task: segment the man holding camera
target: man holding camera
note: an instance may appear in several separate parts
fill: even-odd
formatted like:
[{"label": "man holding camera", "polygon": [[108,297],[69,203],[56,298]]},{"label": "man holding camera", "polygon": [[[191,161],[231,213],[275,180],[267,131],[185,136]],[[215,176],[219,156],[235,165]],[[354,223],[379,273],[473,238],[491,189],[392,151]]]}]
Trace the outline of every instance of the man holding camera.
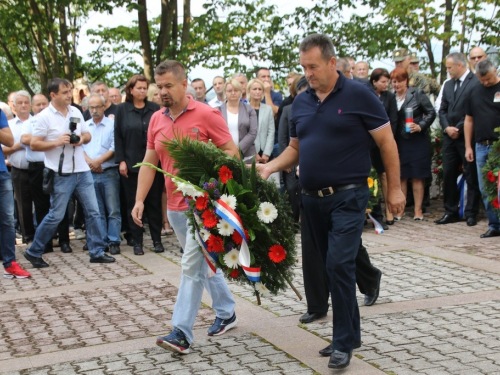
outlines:
[{"label": "man holding camera", "polygon": [[116,260],[112,257],[108,256],[103,252],[107,245],[104,241],[103,229],[101,225],[99,209],[95,193],[92,175],[89,167],[85,160],[84,151],[81,146],[90,142],[91,136],[80,111],[71,105],[72,92],[70,82],[64,79],[55,78],[48,83],[48,90],[51,100],[51,104],[37,116],[33,118],[33,131],[31,143],[31,150],[45,152],[45,158],[44,185],[49,188],[51,197],[51,206],[49,212],[37,228],[33,242],[24,254],[25,258],[36,268],[45,268],[50,266],[42,258],[45,245],[51,239],[66,211],[67,204],[74,191],[85,209],[87,230],[87,238],[91,263],[111,263]]}]

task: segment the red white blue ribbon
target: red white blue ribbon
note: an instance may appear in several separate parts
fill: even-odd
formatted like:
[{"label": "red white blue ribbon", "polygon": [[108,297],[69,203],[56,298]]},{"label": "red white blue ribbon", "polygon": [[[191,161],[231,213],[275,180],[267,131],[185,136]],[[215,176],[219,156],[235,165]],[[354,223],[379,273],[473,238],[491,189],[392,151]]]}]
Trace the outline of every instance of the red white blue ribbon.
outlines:
[{"label": "red white blue ribbon", "polygon": [[[200,232],[197,224],[195,219],[194,228],[195,226],[195,238],[199,244],[201,248],[203,254],[210,269],[213,273],[214,274],[209,273],[209,277],[215,275],[216,271],[216,265],[215,261],[217,256],[207,250],[207,245],[202,236]],[[196,212],[193,214],[197,216]]]},{"label": "red white blue ribbon", "polygon": [[374,227],[376,234],[380,234],[384,233],[384,230],[382,225],[369,213],[368,214],[369,219],[373,222],[374,226]]},{"label": "red white blue ribbon", "polygon": [[220,199],[214,203],[215,211],[216,214],[227,222],[239,233],[242,238],[242,242],[239,255],[239,262],[249,280],[256,282],[260,281],[260,274],[261,270],[260,267],[250,267],[251,260],[250,253],[242,221],[238,214],[229,206],[223,201]]}]

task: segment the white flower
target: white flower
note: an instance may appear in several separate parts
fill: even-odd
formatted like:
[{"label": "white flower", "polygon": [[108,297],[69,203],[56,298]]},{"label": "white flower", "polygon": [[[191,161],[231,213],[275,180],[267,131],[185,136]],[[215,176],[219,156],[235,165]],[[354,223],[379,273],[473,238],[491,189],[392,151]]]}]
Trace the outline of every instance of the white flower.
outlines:
[{"label": "white flower", "polygon": [[266,286],[260,282],[256,282],[255,285],[256,292],[257,290],[261,296],[265,297],[270,295],[270,293]]},{"label": "white flower", "polygon": [[174,182],[177,186],[177,190],[181,191],[184,196],[196,197],[201,196],[205,194],[197,190],[195,186],[189,183],[185,183],[178,180],[174,180]]},{"label": "white flower", "polygon": [[231,195],[223,194],[220,198],[223,202],[227,204],[230,208],[234,210],[236,207],[236,205],[237,201],[235,196],[233,195]]},{"label": "white flower", "polygon": [[224,236],[230,236],[233,234],[234,230],[234,229],[228,222],[223,219],[221,219],[217,225],[218,230],[221,235]]},{"label": "white flower", "polygon": [[271,223],[277,218],[278,214],[276,207],[272,204],[268,202],[262,202],[259,207],[259,212],[258,210],[257,215],[260,220],[261,221],[265,223]]},{"label": "white flower", "polygon": [[201,236],[205,242],[207,241],[210,236],[210,232],[208,230],[204,229],[200,229],[199,231]]},{"label": "white flower", "polygon": [[239,252],[238,250],[233,248],[233,249],[224,255],[224,261],[227,266],[227,267],[235,269],[239,264]]}]

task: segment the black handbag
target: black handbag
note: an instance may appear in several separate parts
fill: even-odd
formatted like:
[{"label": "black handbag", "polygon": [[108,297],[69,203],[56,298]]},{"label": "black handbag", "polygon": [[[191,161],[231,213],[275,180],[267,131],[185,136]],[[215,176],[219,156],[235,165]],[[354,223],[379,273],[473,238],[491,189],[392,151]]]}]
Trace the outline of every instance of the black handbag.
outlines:
[{"label": "black handbag", "polygon": [[43,175],[43,181],[42,188],[44,193],[46,194],[50,194],[53,192],[54,188],[54,176],[55,172],[52,170],[48,168],[44,168]]}]

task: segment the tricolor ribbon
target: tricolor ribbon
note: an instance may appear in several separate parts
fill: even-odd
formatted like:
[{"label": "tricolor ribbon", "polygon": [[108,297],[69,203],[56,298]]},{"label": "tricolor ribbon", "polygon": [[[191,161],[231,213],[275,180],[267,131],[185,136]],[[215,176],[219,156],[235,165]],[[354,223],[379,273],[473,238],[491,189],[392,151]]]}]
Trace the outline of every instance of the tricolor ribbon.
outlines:
[{"label": "tricolor ribbon", "polygon": [[[215,275],[216,271],[216,265],[215,261],[217,260],[217,256],[213,253],[209,252],[207,249],[207,245],[202,236],[199,230],[198,225],[196,219],[194,225],[195,229],[195,238],[199,244],[201,248],[202,252],[211,271],[211,273],[209,270],[208,277],[211,277]],[[197,212],[194,212],[194,215],[197,216]]]},{"label": "tricolor ribbon", "polygon": [[463,175],[462,173],[457,179],[457,190],[459,190],[459,218],[464,218],[465,212],[465,208],[467,204],[467,184],[464,173]]},{"label": "tricolor ribbon", "polygon": [[384,233],[384,230],[382,226],[371,214],[372,213],[368,213],[368,216],[369,218],[373,223],[375,230],[376,234],[380,234]]},{"label": "tricolor ribbon", "polygon": [[214,203],[215,211],[217,215],[226,221],[239,233],[242,238],[242,242],[239,255],[239,262],[249,280],[256,282],[260,281],[260,267],[250,267],[251,260],[250,253],[242,221],[238,214],[229,206],[223,201],[220,199]]}]

